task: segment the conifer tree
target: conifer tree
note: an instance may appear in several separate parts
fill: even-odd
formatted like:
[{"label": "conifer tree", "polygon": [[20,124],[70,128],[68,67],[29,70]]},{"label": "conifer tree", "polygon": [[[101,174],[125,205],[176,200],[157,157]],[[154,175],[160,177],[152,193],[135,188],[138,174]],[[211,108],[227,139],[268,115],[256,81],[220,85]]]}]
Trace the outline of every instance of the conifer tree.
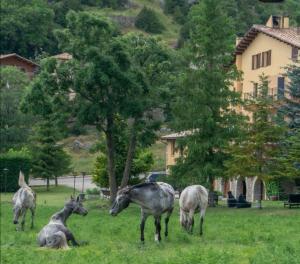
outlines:
[{"label": "conifer tree", "polygon": [[232,55],[234,48],[234,35],[230,19],[224,15],[218,0],[204,0],[192,8],[190,18],[191,27],[189,49],[190,54],[186,58],[189,63],[187,67],[186,72],[182,79],[182,83],[177,90],[177,92],[173,111],[175,116],[174,127],[176,131],[188,131],[183,139],[179,141],[179,146],[183,151],[183,155],[177,160],[177,164],[172,169],[172,177],[177,182],[181,182],[182,187],[193,183],[206,185],[211,190],[213,190],[213,182],[216,177],[222,176],[223,172],[223,163],[227,156],[223,150],[234,137],[238,135],[238,124],[241,118],[235,112],[233,106],[238,103],[238,96],[231,88],[233,80],[237,78],[237,73],[233,65],[231,68]]},{"label": "conifer tree", "polygon": [[[281,145],[279,144],[284,135],[284,128],[276,122],[276,115],[274,114],[275,106],[274,97],[268,94],[268,80],[266,76],[262,75],[259,81],[257,95],[255,95],[247,101],[246,108],[247,106],[249,111],[251,108],[252,119],[245,128],[245,136],[242,140],[236,141],[230,146],[228,152],[232,157],[225,164],[227,171],[227,175],[230,177],[236,177],[240,175],[247,177],[257,177],[263,180],[268,180],[274,178],[274,174],[275,166],[281,166],[277,163],[276,156],[281,152]],[[260,206],[261,208],[262,193],[260,196]]]}]

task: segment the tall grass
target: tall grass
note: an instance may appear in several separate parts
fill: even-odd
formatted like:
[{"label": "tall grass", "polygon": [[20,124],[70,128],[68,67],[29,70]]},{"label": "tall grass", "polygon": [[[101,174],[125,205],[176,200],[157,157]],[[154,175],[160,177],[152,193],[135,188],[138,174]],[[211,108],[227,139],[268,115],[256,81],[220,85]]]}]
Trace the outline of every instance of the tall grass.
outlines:
[{"label": "tall grass", "polygon": [[30,230],[28,220],[24,232],[16,232],[15,227],[12,223],[12,213],[10,201],[12,194],[1,195],[1,263],[45,264],[50,263],[95,263],[124,264],[145,263],[150,264],[154,263],[185,264],[207,263],[217,264],[232,263],[241,264],[246,263],[269,264],[298,264],[300,259],[300,209],[283,209],[281,203],[265,203],[265,208],[261,210],[257,209],[229,209],[224,207],[214,208],[209,208],[205,219],[204,236],[200,238],[197,233],[199,229],[198,216],[196,218],[195,235],[187,235],[180,227],[178,221],[178,210],[177,206],[170,220],[169,237],[158,244],[154,240],[154,225],[152,217],[147,220],[145,231],[145,242],[143,246],[139,241],[139,223],[140,213],[138,207],[132,205],[118,216],[113,218],[108,213],[109,206],[106,201],[88,201],[84,204],[89,210],[89,214],[85,217],[72,215],[67,224],[79,241],[88,241],[88,245],[68,250],[53,250],[37,248],[36,236],[40,229],[48,222],[51,215],[62,207],[72,190],[64,187],[60,187],[48,193],[41,189],[37,189],[37,199],[38,203],[35,228]]}]

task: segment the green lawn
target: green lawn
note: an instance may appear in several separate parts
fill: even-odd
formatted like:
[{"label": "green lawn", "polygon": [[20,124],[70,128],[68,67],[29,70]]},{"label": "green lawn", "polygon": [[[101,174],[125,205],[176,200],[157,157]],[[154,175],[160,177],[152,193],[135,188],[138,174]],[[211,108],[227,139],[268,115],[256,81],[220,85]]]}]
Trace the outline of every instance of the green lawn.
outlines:
[{"label": "green lawn", "polygon": [[37,248],[36,236],[39,231],[48,221],[50,216],[60,208],[71,193],[71,189],[60,187],[47,193],[43,188],[36,189],[38,204],[36,218],[36,227],[32,230],[28,229],[29,220],[27,223],[25,232],[16,232],[12,220],[11,200],[12,194],[1,195],[1,263],[26,263],[30,264],[61,263],[108,263],[112,264],[127,263],[149,264],[153,263],[188,264],[205,263],[220,264],[235,263],[240,264],[247,263],[260,264],[269,263],[288,264],[299,263],[300,257],[300,209],[283,209],[282,203],[264,202],[264,210],[254,209],[229,209],[224,207],[214,208],[209,208],[205,220],[204,235],[201,239],[197,234],[189,235],[180,229],[178,218],[178,207],[170,219],[170,231],[169,238],[158,244],[154,242],[154,227],[153,220],[149,218],[145,228],[146,242],[142,246],[139,241],[139,221],[140,215],[139,208],[132,205],[118,216],[113,219],[108,213],[108,204],[104,201],[87,201],[85,204],[90,213],[85,217],[74,215],[68,220],[68,225],[78,240],[89,241],[88,245],[68,250],[53,250]]}]

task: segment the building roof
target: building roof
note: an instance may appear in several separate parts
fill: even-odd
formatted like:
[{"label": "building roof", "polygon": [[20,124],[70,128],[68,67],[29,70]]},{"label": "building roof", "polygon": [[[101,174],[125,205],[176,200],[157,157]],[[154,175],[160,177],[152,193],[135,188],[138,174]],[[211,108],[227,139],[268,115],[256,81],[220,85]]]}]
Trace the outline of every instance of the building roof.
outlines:
[{"label": "building roof", "polygon": [[51,57],[61,60],[69,60],[73,58],[74,57],[70,54],[65,52],[65,53],[58,54],[54,56]]},{"label": "building roof", "polygon": [[262,33],[268,36],[276,39],[287,44],[295,47],[300,48],[300,28],[274,28],[263,25],[253,25],[251,28],[239,42],[236,47],[236,54],[242,54],[247,48],[253,40],[254,40],[258,33]]},{"label": "building roof", "polygon": [[15,53],[10,53],[12,54],[8,54],[0,55],[0,60],[7,58],[14,57],[15,57],[27,63],[37,67],[39,66],[38,64],[34,62],[19,55]]},{"label": "building roof", "polygon": [[188,130],[189,131],[184,131],[176,133],[169,134],[161,137],[161,139],[166,140],[171,139],[175,139],[184,137],[192,134],[192,131]]}]

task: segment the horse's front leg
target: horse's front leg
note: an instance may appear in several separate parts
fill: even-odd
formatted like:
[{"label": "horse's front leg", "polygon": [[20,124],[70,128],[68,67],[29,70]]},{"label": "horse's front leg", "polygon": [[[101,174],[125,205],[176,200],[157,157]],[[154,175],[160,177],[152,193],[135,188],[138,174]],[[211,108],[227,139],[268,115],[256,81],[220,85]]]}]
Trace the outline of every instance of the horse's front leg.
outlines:
[{"label": "horse's front leg", "polygon": [[160,235],[161,229],[161,222],[160,224],[161,220],[161,216],[155,216],[155,224],[156,228],[155,241],[159,241],[160,243],[161,239],[161,233]]},{"label": "horse's front leg", "polygon": [[146,220],[148,216],[145,212],[144,213],[142,209],[141,214],[141,219],[140,228],[141,234],[140,238],[141,242],[144,242],[144,229]]},{"label": "horse's front leg", "polygon": [[173,207],[171,210],[167,212],[167,215],[165,219],[165,237],[169,236],[168,235],[168,226],[169,220],[173,210]]},{"label": "horse's front leg", "polygon": [[35,209],[33,208],[29,209],[31,210],[31,230],[34,226],[34,223]]},{"label": "horse's front leg", "polygon": [[71,241],[72,245],[75,246],[80,246],[80,245],[75,239],[74,235],[67,229],[64,233],[65,233],[67,241]]}]

